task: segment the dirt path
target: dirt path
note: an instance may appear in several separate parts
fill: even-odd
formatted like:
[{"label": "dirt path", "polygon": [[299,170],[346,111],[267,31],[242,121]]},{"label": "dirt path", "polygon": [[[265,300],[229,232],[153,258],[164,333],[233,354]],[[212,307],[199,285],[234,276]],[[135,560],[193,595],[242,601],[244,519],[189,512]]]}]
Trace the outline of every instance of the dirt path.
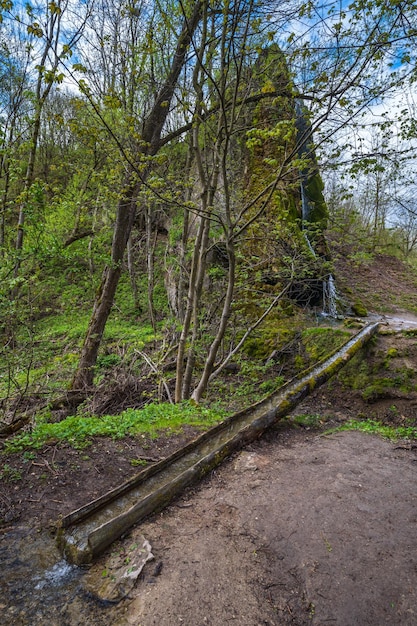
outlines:
[{"label": "dirt path", "polygon": [[[134,531],[126,541],[135,541],[135,533],[142,533],[150,540],[156,561],[147,565],[143,577],[129,597],[115,608],[102,610],[102,624],[146,626],[194,626],[235,624],[241,626],[302,624],[349,626],[382,625],[413,625],[417,623],[417,559],[415,552],[417,513],[416,450],[405,448],[370,435],[349,432],[326,436],[275,431],[225,464],[198,487],[157,517]],[[63,624],[73,624],[69,606]],[[106,566],[103,558],[95,567],[98,573]],[[79,608],[74,602],[71,608],[77,612]]]}]

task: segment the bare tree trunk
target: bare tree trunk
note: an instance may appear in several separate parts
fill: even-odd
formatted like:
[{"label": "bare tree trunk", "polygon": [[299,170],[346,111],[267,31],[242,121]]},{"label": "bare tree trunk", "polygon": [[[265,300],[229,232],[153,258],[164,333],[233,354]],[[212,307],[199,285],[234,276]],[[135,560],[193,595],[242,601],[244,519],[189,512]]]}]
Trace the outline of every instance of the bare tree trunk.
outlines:
[{"label": "bare tree trunk", "polygon": [[205,224],[201,219],[196,239],[194,248],[189,282],[187,303],[177,352],[176,381],[175,402],[180,402],[183,398],[184,360],[185,359],[186,345],[190,329],[196,294],[197,279],[199,268],[199,256],[198,254],[201,250],[203,237],[205,229]]},{"label": "bare tree trunk", "polygon": [[184,379],[182,392],[184,400],[190,397],[192,378],[195,362],[195,347],[199,332],[199,311],[206,266],[206,256],[209,238],[210,222],[209,218],[203,218],[203,223],[202,227],[203,231],[202,239],[200,247],[197,251],[197,272],[196,281],[194,287],[194,295],[191,308],[192,318],[192,332],[189,349],[187,355],[187,361],[184,375]]},{"label": "bare tree trunk", "polygon": [[235,252],[232,237],[229,237],[227,248],[229,265],[228,276],[228,283],[221,317],[216,335],[211,345],[200,380],[192,395],[192,399],[198,403],[206,390],[214,365],[220,345],[223,340],[230,317],[232,306],[235,282]]},{"label": "bare tree trunk", "polygon": [[83,389],[93,386],[94,368],[106,323],[112,307],[117,287],[121,273],[124,254],[132,227],[136,211],[136,201],[139,185],[134,177],[132,182],[132,175],[130,171],[127,176],[130,181],[130,186],[119,203],[113,238],[111,264],[104,269],[101,283],[97,293],[94,306],[81,353],[79,364],[72,383],[72,389]]},{"label": "bare tree trunk", "polygon": [[155,281],[154,276],[154,254],[157,237],[157,231],[155,231],[155,235],[152,241],[152,231],[151,210],[149,204],[146,208],[145,222],[146,220],[146,256],[147,260],[148,292],[148,312],[152,327],[155,331],[156,325],[154,303],[154,285]]},{"label": "bare tree trunk", "polygon": [[[189,210],[185,207],[183,214],[183,224],[182,233],[178,258],[179,271],[177,293],[177,301],[176,305],[177,311],[177,316],[180,322],[183,322],[185,318],[185,301],[187,284],[186,269],[186,258],[190,226],[190,215]],[[185,168],[187,180],[191,172],[191,168],[193,160],[193,148],[190,144],[187,155],[187,159]],[[192,189],[189,187],[185,198],[186,202],[192,199]]]},{"label": "bare tree trunk", "polygon": [[[146,180],[149,170],[142,172],[138,181],[135,167],[130,167],[126,175],[125,188],[121,199],[118,204],[116,221],[113,238],[111,265],[104,269],[102,280],[96,298],[83,346],[78,366],[72,382],[72,390],[85,389],[93,385],[94,369],[105,326],[112,307],[122,267],[122,261],[133,224],[136,212],[136,201],[140,187]],[[187,50],[201,17],[202,7],[208,0],[200,0],[194,3],[192,15],[188,18],[184,17],[183,27],[180,33],[170,69],[165,81],[156,97],[154,104],[143,126],[142,133],[142,141],[137,150],[135,166],[140,167],[142,155],[155,155],[160,147],[162,130],[170,110],[170,105],[180,73],[187,59]]]},{"label": "bare tree trunk", "polygon": [[131,289],[134,301],[135,309],[139,310],[138,292],[138,288],[136,280],[136,274],[134,260],[132,241],[132,235],[130,235],[128,240],[127,247],[127,260]]}]

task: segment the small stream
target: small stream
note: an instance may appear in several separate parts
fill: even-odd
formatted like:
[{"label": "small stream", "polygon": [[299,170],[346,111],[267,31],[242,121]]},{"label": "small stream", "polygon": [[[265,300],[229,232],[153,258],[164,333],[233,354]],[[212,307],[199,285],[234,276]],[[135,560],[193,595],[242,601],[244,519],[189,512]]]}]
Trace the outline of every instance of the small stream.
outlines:
[{"label": "small stream", "polygon": [[1,623],[6,626],[59,626],[65,624],[75,624],[79,622],[63,619],[62,609],[69,605],[73,599],[80,594],[80,585],[83,571],[63,560],[56,547],[54,539],[49,532],[38,532],[32,528],[18,527],[0,535],[0,597]]},{"label": "small stream", "polygon": [[417,329],[417,317],[411,313],[405,312],[399,313],[401,314],[390,316],[383,316],[381,319],[382,324],[386,323],[391,328],[396,331],[409,330]]},{"label": "small stream", "polygon": [[48,531],[39,532],[35,529],[24,527],[17,527],[12,530],[0,534],[0,626],[115,626],[115,620],[119,619],[114,612],[118,602],[103,600],[95,593],[94,584],[98,587],[102,584],[101,567],[92,572],[88,569],[69,564],[57,549],[55,537]]}]

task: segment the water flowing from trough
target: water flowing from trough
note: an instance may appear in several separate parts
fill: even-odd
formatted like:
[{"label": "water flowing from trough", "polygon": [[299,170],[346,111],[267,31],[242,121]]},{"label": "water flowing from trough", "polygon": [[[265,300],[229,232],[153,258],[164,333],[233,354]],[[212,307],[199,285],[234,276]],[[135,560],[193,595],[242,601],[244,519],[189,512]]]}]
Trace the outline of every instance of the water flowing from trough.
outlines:
[{"label": "water flowing from trough", "polygon": [[63,624],[61,612],[64,603],[79,595],[82,570],[64,560],[58,550],[49,532],[45,531],[39,532],[35,529],[19,526],[8,530],[1,538],[0,547],[0,561],[2,566],[0,572],[0,592],[1,624],[7,626],[39,626]]}]

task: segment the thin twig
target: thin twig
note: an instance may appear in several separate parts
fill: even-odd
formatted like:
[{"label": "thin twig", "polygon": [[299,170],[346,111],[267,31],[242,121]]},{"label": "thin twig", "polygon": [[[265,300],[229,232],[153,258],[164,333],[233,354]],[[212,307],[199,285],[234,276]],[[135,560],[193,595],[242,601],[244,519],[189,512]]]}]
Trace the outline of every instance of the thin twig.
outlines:
[{"label": "thin twig", "polygon": [[[134,351],[139,354],[145,361],[154,373],[160,375],[160,372],[157,367],[150,358],[144,353],[139,350]],[[164,378],[161,378],[161,382],[164,388],[167,395],[168,400],[172,405],[173,403],[172,397],[167,384]]]}]

